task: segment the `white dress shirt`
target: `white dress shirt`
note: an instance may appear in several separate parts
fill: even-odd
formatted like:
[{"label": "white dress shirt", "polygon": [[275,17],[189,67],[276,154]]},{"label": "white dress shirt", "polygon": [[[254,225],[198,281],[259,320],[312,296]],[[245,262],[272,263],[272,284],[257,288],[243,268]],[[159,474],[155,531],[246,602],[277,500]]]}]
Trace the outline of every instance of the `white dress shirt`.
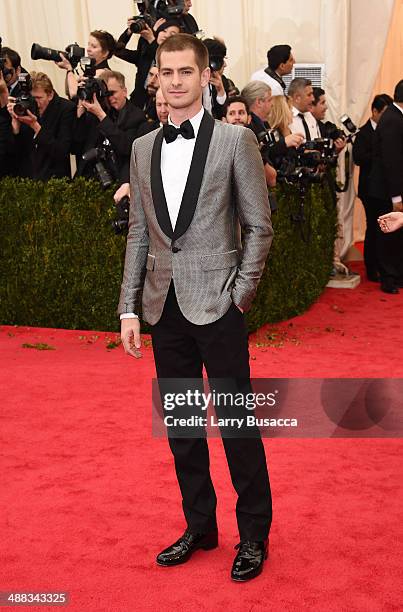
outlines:
[{"label": "white dress shirt", "polygon": [[[169,144],[163,138],[161,153],[161,170],[162,180],[172,227],[174,230],[175,227],[192,160],[195,144],[199,129],[204,113],[204,108],[201,108],[199,112],[190,120],[194,130],[195,138],[191,139],[184,139],[182,135],[178,135],[177,139]],[[175,125],[169,117],[168,121],[171,125]]]},{"label": "white dress shirt", "polygon": [[[309,131],[311,140],[317,138],[321,138],[321,136],[318,124],[315,118],[310,111],[302,113],[308,126]],[[299,117],[300,111],[296,107],[292,107],[292,112],[293,120],[289,127],[292,134],[298,133],[303,134],[305,141],[305,131],[303,123],[301,117]]]},{"label": "white dress shirt", "polygon": [[[180,133],[174,141],[168,144],[163,138],[161,152],[161,174],[168,210],[173,230],[175,228],[191,164],[196,140],[202,119],[205,112],[203,106],[200,110],[190,121],[194,130],[195,138],[191,139],[185,139]],[[120,319],[131,318],[139,318],[133,313],[124,313],[120,315]],[[169,117],[168,122],[178,128],[173,122]]]},{"label": "white dress shirt", "polygon": [[266,73],[264,68],[253,73],[250,80],[253,81],[261,81],[265,83],[271,87],[272,96],[284,96],[284,91],[280,83]]}]

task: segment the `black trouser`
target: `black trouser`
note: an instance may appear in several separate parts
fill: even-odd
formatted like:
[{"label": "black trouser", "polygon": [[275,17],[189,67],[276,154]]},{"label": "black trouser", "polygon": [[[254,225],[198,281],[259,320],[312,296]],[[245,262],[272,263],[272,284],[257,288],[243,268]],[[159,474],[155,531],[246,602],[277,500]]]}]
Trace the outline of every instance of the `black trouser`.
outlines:
[{"label": "black trouser", "polygon": [[[381,283],[393,285],[399,283],[403,280],[403,231],[401,230],[391,233],[384,233],[377,225],[376,236],[376,252]],[[369,205],[376,215],[376,217],[391,212],[393,208],[391,201],[374,198],[368,198]]]},{"label": "black trouser", "polygon": [[378,224],[377,220],[378,216],[376,208],[374,208],[372,199],[360,195],[365,210],[366,220],[366,230],[364,244],[364,260],[366,271],[369,276],[375,276],[379,271],[376,243],[377,240]]},{"label": "black trouser", "polygon": [[[249,381],[250,372],[247,333],[243,315],[236,306],[232,305],[224,316],[217,321],[206,325],[196,325],[188,321],[182,314],[177,303],[174,288],[171,284],[161,319],[151,330],[157,374],[158,378],[202,378],[203,363],[209,379],[235,378]],[[272,514],[270,486],[263,444],[259,434],[255,437],[222,438],[233,485],[238,495],[236,514],[241,539],[260,541],[267,539],[270,527]],[[210,475],[208,446],[205,437],[191,438],[170,438],[169,443],[174,457],[177,476],[182,495],[182,505],[189,530],[194,533],[205,533],[216,527],[216,496]]]}]

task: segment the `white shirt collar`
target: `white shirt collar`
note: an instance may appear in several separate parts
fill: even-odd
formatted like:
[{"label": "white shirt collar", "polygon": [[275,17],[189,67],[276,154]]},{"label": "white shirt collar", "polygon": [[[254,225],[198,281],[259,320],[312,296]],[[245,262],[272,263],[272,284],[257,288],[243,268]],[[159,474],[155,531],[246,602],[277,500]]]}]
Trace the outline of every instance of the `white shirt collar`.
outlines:
[{"label": "white shirt collar", "polygon": [[[205,110],[203,106],[202,106],[200,110],[196,115],[189,119],[193,127],[195,135],[195,139],[197,137],[201,122],[204,115]],[[168,123],[177,127],[172,121],[170,117],[168,119]]]},{"label": "white shirt collar", "polygon": [[294,117],[297,117],[301,114],[305,117],[309,116],[309,111],[303,112],[299,110],[294,106],[292,108],[292,113]]},{"label": "white shirt collar", "polygon": [[371,125],[374,131],[377,129],[377,124],[371,117],[370,119]]},{"label": "white shirt collar", "polygon": [[394,102],[395,103],[393,103],[396,108],[399,108],[397,109],[401,111],[400,112],[403,114],[403,108],[398,105],[398,104]]}]

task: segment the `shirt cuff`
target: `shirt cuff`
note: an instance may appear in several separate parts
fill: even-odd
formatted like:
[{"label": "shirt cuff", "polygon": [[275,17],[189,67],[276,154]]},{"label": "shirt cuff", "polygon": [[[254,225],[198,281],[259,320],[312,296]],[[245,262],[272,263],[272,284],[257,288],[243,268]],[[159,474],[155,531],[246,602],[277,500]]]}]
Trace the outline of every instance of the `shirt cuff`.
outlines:
[{"label": "shirt cuff", "polygon": [[225,92],[224,95],[220,96],[217,95],[216,99],[218,104],[222,106],[223,106],[227,98],[227,94]]},{"label": "shirt cuff", "polygon": [[401,203],[402,201],[402,197],[400,196],[394,196],[396,197],[392,197],[392,203],[394,204]]},{"label": "shirt cuff", "polygon": [[137,314],[133,313],[124,313],[120,314],[120,320],[127,319],[137,319],[139,318]]}]

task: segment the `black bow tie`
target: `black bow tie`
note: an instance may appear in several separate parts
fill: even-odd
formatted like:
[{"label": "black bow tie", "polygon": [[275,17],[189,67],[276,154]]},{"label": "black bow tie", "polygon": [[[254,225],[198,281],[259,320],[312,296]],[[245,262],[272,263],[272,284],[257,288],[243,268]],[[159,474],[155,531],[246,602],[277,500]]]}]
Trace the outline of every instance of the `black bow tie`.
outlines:
[{"label": "black bow tie", "polygon": [[176,140],[177,137],[180,133],[184,139],[193,139],[195,136],[193,127],[190,121],[191,120],[187,120],[181,124],[179,128],[177,128],[170,124],[165,124],[163,127],[163,133],[165,140],[168,144]]}]

